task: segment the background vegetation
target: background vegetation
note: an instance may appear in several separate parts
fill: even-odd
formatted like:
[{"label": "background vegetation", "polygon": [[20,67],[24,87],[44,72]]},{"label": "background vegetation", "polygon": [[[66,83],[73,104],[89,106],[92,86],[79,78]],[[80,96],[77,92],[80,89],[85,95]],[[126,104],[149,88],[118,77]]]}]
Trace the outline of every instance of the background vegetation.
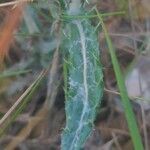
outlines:
[{"label": "background vegetation", "polygon": [[[62,22],[66,22],[66,17],[62,9],[61,1],[53,0],[42,0],[19,3],[15,1],[1,1],[0,8],[0,100],[0,149],[12,150],[13,149],[36,149],[40,150],[47,149],[60,149],[61,138],[61,134],[65,125],[65,120],[64,103],[65,99],[64,90],[66,77],[65,66],[63,62],[64,54],[60,46],[60,40],[63,38],[60,33],[63,32]],[[123,79],[126,84],[128,95],[134,111],[145,150],[150,150],[150,145],[149,140],[150,136],[149,132],[150,128],[149,119],[150,121],[150,107],[149,103],[150,95],[150,70],[149,72],[150,62],[149,52],[150,46],[150,2],[147,0],[133,0],[129,1],[119,0],[91,0],[85,7],[86,10],[92,10],[96,6],[99,12],[102,14],[105,25],[112,40],[113,46],[123,74]],[[122,106],[120,92],[117,86],[118,78],[116,78],[113,68],[114,64],[109,54],[108,44],[105,39],[105,34],[98,21],[100,21],[95,11],[90,18],[92,24],[99,33],[98,37],[99,39],[101,61],[103,66],[105,90],[101,107],[98,111],[97,117],[95,121],[95,128],[85,144],[84,149],[96,150],[103,149],[101,150],[117,149],[122,150],[133,149],[132,141],[130,136],[131,130],[129,131],[125,116],[125,110]],[[111,12],[121,12],[116,15]],[[79,16],[82,18],[86,16]]]}]

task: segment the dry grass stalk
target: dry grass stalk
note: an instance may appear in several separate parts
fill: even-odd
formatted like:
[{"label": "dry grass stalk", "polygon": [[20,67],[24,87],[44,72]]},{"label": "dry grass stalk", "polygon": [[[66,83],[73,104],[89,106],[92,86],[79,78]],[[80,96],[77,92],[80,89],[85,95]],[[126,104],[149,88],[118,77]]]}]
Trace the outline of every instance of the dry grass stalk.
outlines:
[{"label": "dry grass stalk", "polygon": [[49,72],[49,76],[48,89],[46,100],[42,108],[38,111],[36,115],[30,119],[27,125],[20,131],[16,137],[12,139],[12,140],[5,148],[6,150],[10,150],[15,149],[18,145],[18,144],[22,142],[29,136],[31,132],[35,127],[39,125],[39,123],[46,119],[50,112],[49,111],[53,106],[58,90],[58,86],[54,83],[59,82],[55,80],[58,75],[59,65],[59,53],[57,48],[54,54],[52,63],[51,68]]}]

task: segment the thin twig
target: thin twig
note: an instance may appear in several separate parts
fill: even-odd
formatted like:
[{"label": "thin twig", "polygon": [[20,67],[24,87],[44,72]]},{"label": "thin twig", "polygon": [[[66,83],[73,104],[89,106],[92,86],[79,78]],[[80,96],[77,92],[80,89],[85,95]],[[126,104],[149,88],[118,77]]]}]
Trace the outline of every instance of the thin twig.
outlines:
[{"label": "thin twig", "polygon": [[33,2],[33,0],[17,0],[15,1],[8,2],[2,3],[1,2],[0,7],[5,7],[9,6],[16,5],[23,2]]},{"label": "thin twig", "polygon": [[114,144],[116,145],[117,150],[122,150],[122,149],[118,140],[118,138],[114,132],[112,132],[112,136],[114,140]]},{"label": "thin twig", "polygon": [[[129,7],[129,13],[130,17],[131,27],[133,32],[136,32],[133,20],[133,16],[132,13],[133,15],[132,8],[132,2],[130,1],[128,1]],[[133,44],[135,51],[136,56],[138,55],[137,48],[138,50],[136,41],[134,38],[133,40]],[[135,38],[135,36],[133,37]]]},{"label": "thin twig", "polygon": [[[116,91],[111,90],[104,88],[104,91],[117,95],[120,95],[120,93]],[[141,97],[130,97],[131,99],[135,99],[140,100],[147,101],[147,100]]]}]

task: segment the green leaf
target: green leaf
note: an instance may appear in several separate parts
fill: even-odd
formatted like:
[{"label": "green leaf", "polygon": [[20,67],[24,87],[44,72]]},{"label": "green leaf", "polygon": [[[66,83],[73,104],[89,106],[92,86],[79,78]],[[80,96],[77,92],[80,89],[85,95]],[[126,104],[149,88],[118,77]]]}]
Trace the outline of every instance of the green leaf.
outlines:
[{"label": "green leaf", "polygon": [[[97,107],[99,107],[102,98],[103,92],[103,78],[102,67],[99,61],[99,46],[98,42],[97,35],[89,20],[85,18],[86,19],[74,20],[67,23],[65,33],[66,37],[65,41],[65,47],[68,52],[68,58],[65,62],[67,67],[68,77],[67,82],[68,80],[68,86],[66,92],[66,103],[65,107],[66,113],[66,126],[62,135],[62,142],[61,146],[62,150],[77,150],[81,149],[87,138],[90,134],[93,127],[93,123],[95,119]],[[65,73],[66,75],[66,68]]]}]

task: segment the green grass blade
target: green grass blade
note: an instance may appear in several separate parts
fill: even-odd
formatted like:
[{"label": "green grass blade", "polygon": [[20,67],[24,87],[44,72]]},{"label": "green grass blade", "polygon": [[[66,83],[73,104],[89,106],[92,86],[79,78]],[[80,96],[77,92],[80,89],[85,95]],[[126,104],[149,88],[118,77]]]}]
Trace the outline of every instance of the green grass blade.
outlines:
[{"label": "green grass blade", "polygon": [[[62,15],[62,19],[77,19],[90,18],[95,18],[99,16],[95,15],[75,15],[77,16],[73,15],[64,15],[66,14]],[[119,11],[117,12],[112,12],[100,14],[103,16],[101,17],[108,17],[118,15],[124,15],[125,13],[125,11]]]},{"label": "green grass blade", "polygon": [[0,74],[0,79],[7,78],[8,77],[12,77],[24,74],[31,72],[31,71],[29,68],[28,70],[24,70],[12,71],[5,71],[1,73]]},{"label": "green grass blade", "polygon": [[119,88],[122,100],[122,103],[124,108],[125,114],[127,121],[129,129],[133,143],[135,150],[144,150],[144,149],[140,135],[136,121],[135,116],[133,112],[131,104],[129,99],[128,96],[125,85],[123,76],[121,72],[117,58],[115,52],[112,42],[104,23],[102,17],[99,13],[97,9],[96,10],[97,14],[104,32],[108,46],[109,52],[110,53],[112,62],[116,77],[118,86]]}]

